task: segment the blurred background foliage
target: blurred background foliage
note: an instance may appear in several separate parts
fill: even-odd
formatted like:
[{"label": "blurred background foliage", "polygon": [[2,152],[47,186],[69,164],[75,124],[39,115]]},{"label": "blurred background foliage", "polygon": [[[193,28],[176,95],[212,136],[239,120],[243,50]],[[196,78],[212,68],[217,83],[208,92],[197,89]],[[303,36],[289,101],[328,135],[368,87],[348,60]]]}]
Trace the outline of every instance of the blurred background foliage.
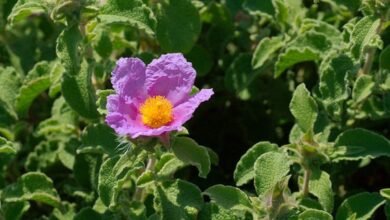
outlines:
[{"label": "blurred background foliage", "polygon": [[[79,46],[75,45],[89,65],[85,67],[92,76],[92,85],[95,90],[111,89],[109,78],[118,57],[139,57],[147,63],[161,54],[169,52],[182,52],[197,71],[196,86],[214,88],[215,95],[198,109],[191,121],[186,124],[191,136],[200,144],[211,148],[220,156],[219,165],[213,167],[207,179],[200,179],[195,168],[185,168],[175,175],[197,184],[202,190],[217,183],[234,185],[232,174],[239,159],[254,143],[265,140],[282,145],[289,142],[289,136],[294,120],[289,110],[289,105],[294,88],[303,81],[310,91],[317,90],[320,79],[320,62],[328,49],[342,50],[343,39],[349,39],[343,31],[355,24],[361,17],[378,12],[371,12],[370,4],[381,1],[349,0],[278,0],[278,9],[268,1],[244,0],[206,0],[198,1],[176,0],[148,0],[130,1],[138,10],[130,12],[138,19],[131,21],[106,15],[114,12],[125,13],[126,4],[121,1],[105,0],[64,1],[34,0],[1,0],[0,5],[0,101],[5,102],[0,109],[0,135],[15,142],[19,153],[13,158],[0,154],[0,188],[16,181],[26,171],[43,171],[52,179],[61,198],[82,204],[91,202],[93,195],[81,191],[75,195],[74,190],[80,188],[76,181],[86,188],[94,187],[90,180],[82,181],[84,171],[77,171],[74,167],[102,163],[92,155],[76,155],[76,149],[82,144],[94,142],[83,135],[81,140],[80,135],[92,120],[100,120],[96,110],[84,109],[76,113],[77,104],[70,104],[73,94],[66,95],[74,79],[70,79],[69,88],[64,90],[66,79],[61,79],[65,70],[58,62],[58,58],[63,59],[58,41],[60,34],[77,20],[82,38],[71,34],[69,42],[80,42]],[[351,194],[360,190],[377,191],[390,185],[390,164],[386,158],[371,160],[342,162],[327,166],[327,171],[331,173],[334,189]],[[389,87],[355,105],[352,112],[334,116],[335,129],[343,130],[355,127],[364,127],[390,138],[390,98]],[[301,59],[297,55],[297,62],[284,64],[280,62],[281,56],[290,47],[305,48],[309,42],[299,45],[299,38],[312,29],[321,34],[312,42],[316,51],[312,55]],[[390,45],[390,30],[388,21],[382,25],[381,40],[371,42],[383,49]],[[379,71],[381,49],[373,51],[372,71]],[[36,211],[50,213],[45,206],[30,208],[30,216],[38,215]],[[269,36],[274,40],[263,45],[258,44]],[[98,104],[106,93],[97,91]],[[115,136],[107,134],[107,140],[115,141]],[[334,142],[337,132],[328,139]],[[147,9],[138,6],[142,3],[148,5]],[[62,91],[69,105],[61,97]],[[321,46],[322,36],[327,38]],[[382,63],[390,62],[387,56]],[[389,86],[387,77],[383,84]],[[10,107],[8,100],[17,107]],[[384,1],[385,8],[390,5]],[[149,17],[145,11],[150,10]]]}]

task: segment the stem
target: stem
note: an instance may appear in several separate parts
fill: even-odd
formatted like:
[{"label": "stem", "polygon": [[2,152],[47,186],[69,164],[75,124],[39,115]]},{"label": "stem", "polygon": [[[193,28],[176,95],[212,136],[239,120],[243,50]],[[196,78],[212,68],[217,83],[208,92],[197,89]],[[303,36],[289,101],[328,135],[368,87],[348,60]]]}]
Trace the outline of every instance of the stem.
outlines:
[{"label": "stem", "polygon": [[[374,59],[374,58],[376,51],[376,47],[372,47],[368,49],[365,55],[365,61],[364,65],[360,70],[358,73],[358,76],[364,75],[369,73],[371,70]],[[384,19],[380,19],[380,22],[376,30],[376,33],[379,34],[381,33],[382,26],[384,22]]]},{"label": "stem", "polygon": [[[137,187],[133,196],[133,199],[137,201],[143,202],[144,192],[144,188]],[[156,160],[153,156],[150,156],[148,160],[148,162],[144,172],[149,171],[147,170],[152,170],[154,167]]]},{"label": "stem", "polygon": [[304,197],[305,196],[307,196],[309,192],[309,182],[311,174],[311,171],[309,169],[305,169],[304,174],[304,178],[303,189],[302,189]]}]

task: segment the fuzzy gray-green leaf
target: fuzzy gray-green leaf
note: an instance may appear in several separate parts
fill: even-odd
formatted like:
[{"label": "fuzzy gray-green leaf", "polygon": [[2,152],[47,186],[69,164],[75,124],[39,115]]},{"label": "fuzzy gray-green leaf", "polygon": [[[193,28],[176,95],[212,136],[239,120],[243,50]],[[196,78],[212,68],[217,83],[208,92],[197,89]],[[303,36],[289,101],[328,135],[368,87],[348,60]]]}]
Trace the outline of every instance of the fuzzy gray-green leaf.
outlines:
[{"label": "fuzzy gray-green leaf", "polygon": [[382,156],[386,156],[390,157],[390,141],[383,136],[368,130],[359,128],[348,130],[340,134],[337,138],[334,145],[335,151],[333,156],[333,160],[337,161],[342,160],[357,160],[365,158],[374,158]]},{"label": "fuzzy gray-green leaf", "polygon": [[193,140],[189,138],[185,137],[177,137],[174,141],[173,146],[172,144],[172,149],[174,153],[177,157],[179,159],[185,163],[190,164],[197,167],[199,174],[200,177],[206,178],[206,177],[210,170],[211,164],[210,157],[207,150],[203,147],[199,145]]},{"label": "fuzzy gray-green leaf", "polygon": [[185,219],[196,219],[197,214],[201,209],[203,205],[203,200],[201,194],[201,192],[197,186],[191,183],[187,182],[183,180],[177,179],[178,180],[164,182],[156,187],[155,194],[155,203],[154,201],[155,208],[160,215],[162,220]]},{"label": "fuzzy gray-green leaf", "polygon": [[313,128],[315,122],[317,118],[318,112],[318,108],[316,103],[314,99],[310,96],[310,92],[307,90],[305,85],[304,84],[300,84],[294,91],[292,99],[290,103],[290,110],[296,121],[296,122],[301,130],[305,133],[311,132]]},{"label": "fuzzy gray-green leaf", "polygon": [[255,170],[255,174],[254,183],[256,191],[258,195],[263,195],[270,190],[280,181],[287,175],[290,169],[290,163],[287,157],[283,153],[273,152],[268,152],[261,155],[256,161],[254,166]]},{"label": "fuzzy gray-green leaf", "polygon": [[310,178],[309,185],[309,189],[310,193],[316,196],[323,207],[325,211],[331,213],[333,209],[334,197],[332,189],[332,184],[330,180],[330,176],[325,171],[317,170],[312,173],[312,174]]},{"label": "fuzzy gray-green leaf", "polygon": [[203,193],[207,195],[215,202],[220,206],[226,209],[230,210],[234,209],[239,210],[246,210],[244,209],[251,210],[252,206],[250,200],[246,194],[244,192],[237,188],[230,186],[226,186],[219,184],[208,188],[207,190]]},{"label": "fuzzy gray-green leaf", "polygon": [[252,65],[254,69],[256,69],[262,67],[265,62],[273,56],[275,52],[281,48],[284,44],[283,39],[282,37],[275,37],[271,38],[265,38],[260,41],[255,50],[252,59]]},{"label": "fuzzy gray-green leaf", "polygon": [[156,24],[156,20],[152,11],[142,0],[108,0],[102,8],[97,18],[103,23],[107,25],[112,25],[117,24],[133,26],[145,31],[148,34],[153,36]]},{"label": "fuzzy gray-green leaf", "polygon": [[377,193],[373,193],[363,192],[349,197],[343,201],[338,210],[336,216],[336,220],[349,220],[353,215],[355,220],[363,220],[370,219],[373,214],[379,207],[385,203],[385,200]]},{"label": "fuzzy gray-green leaf", "polygon": [[278,148],[278,146],[269,142],[259,142],[251,147],[240,159],[237,164],[234,173],[234,179],[236,183],[237,187],[245,184],[254,178],[255,174],[254,170],[254,166],[256,159],[264,153],[271,151],[276,151]]}]

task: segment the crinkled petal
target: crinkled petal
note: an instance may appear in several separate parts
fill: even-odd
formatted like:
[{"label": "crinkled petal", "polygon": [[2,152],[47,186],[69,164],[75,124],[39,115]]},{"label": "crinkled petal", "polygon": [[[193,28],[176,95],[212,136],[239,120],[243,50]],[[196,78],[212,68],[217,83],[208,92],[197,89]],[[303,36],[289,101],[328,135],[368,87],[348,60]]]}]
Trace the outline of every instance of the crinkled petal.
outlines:
[{"label": "crinkled petal", "polygon": [[177,106],[173,109],[174,118],[175,124],[183,124],[187,121],[192,117],[193,113],[196,109],[201,103],[210,99],[210,98],[214,93],[212,89],[203,89],[196,94],[188,99],[188,100]]},{"label": "crinkled petal", "polygon": [[174,106],[181,104],[185,100],[189,99],[189,94],[191,90],[195,80],[196,72],[192,66],[192,64],[186,60],[182,54],[178,53],[169,54],[163,55],[159,58],[154,60],[147,66],[146,71],[145,87],[147,91],[148,96],[155,96],[160,95],[165,97],[172,102]]},{"label": "crinkled petal", "polygon": [[113,70],[111,80],[114,89],[119,95],[127,97],[131,99],[140,101],[144,99],[146,94],[144,88],[146,67],[142,60],[135,58],[120,58],[116,64],[116,68]]},{"label": "crinkled petal", "polygon": [[127,135],[131,134],[135,130],[144,129],[144,126],[140,122],[140,116],[136,104],[116,94],[115,95],[111,95],[107,97],[107,107],[108,113],[106,117],[106,123],[115,130],[118,134],[123,135]]}]

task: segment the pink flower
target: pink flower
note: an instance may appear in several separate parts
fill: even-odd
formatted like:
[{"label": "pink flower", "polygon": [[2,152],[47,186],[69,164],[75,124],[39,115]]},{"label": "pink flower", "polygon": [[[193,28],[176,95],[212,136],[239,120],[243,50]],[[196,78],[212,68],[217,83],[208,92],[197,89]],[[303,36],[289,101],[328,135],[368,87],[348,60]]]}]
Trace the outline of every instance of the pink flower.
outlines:
[{"label": "pink flower", "polygon": [[120,135],[124,135],[134,138],[141,136],[154,136],[161,137],[172,131],[181,130],[183,124],[191,118],[196,108],[203,102],[209,99],[213,94],[213,89],[203,89],[195,95],[190,96],[196,73],[191,63],[187,62],[183,55],[178,53],[162,55],[159,59],[154,59],[147,67],[139,58],[122,58],[117,61],[117,67],[113,70],[111,81],[116,93],[107,97],[107,107],[108,113],[106,117],[106,122]]}]

